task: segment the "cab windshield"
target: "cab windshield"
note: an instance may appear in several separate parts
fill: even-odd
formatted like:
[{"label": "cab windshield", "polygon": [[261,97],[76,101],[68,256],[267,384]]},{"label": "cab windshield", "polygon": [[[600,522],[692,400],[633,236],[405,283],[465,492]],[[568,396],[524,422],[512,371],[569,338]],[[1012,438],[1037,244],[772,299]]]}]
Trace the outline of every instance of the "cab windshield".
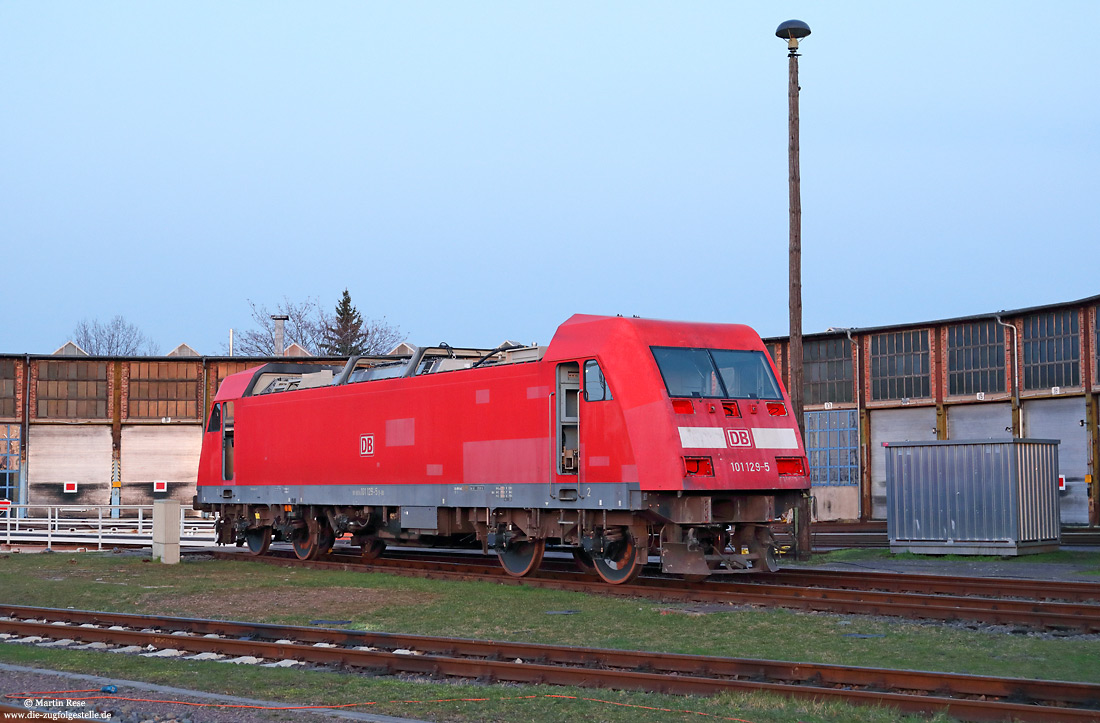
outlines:
[{"label": "cab windshield", "polygon": [[670,397],[679,397],[782,400],[782,394],[765,354],[759,351],[728,350],[672,347],[652,347],[652,351],[667,388]]}]

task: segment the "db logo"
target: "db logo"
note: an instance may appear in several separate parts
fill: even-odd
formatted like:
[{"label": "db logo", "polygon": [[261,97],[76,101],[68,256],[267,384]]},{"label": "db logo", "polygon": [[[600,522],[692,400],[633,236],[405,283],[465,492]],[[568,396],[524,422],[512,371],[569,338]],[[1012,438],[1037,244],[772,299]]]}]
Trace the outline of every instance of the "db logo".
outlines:
[{"label": "db logo", "polygon": [[728,442],[730,447],[753,447],[752,442],[748,430],[739,430],[731,429],[727,431]]},{"label": "db logo", "polygon": [[373,456],[374,452],[374,438],[373,434],[365,434],[360,436],[360,456]]}]

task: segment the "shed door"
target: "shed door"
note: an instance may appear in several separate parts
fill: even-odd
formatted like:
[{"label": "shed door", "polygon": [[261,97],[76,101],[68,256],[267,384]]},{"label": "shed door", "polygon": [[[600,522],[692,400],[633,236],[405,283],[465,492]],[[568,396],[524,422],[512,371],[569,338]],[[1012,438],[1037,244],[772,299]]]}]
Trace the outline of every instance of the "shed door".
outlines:
[{"label": "shed door", "polygon": [[[196,490],[196,480],[203,429],[198,425],[132,425],[122,427],[121,444],[122,504],[151,504],[154,499],[172,498],[189,504]],[[166,494],[153,494],[153,481],[167,481]]]},{"label": "shed door", "polygon": [[855,409],[805,412],[806,437],[805,445],[809,460],[812,486],[859,486],[859,446],[858,413]]},{"label": "shed door", "polygon": [[[27,450],[28,503],[47,505],[109,505],[112,473],[112,438],[110,425],[31,425],[28,435]],[[75,493],[64,493],[64,482],[74,482],[78,485]]]},{"label": "shed door", "polygon": [[4,499],[17,504],[21,504],[22,500],[19,494],[20,456],[20,438],[21,426],[17,424],[0,424],[0,499]]},{"label": "shed door", "polygon": [[1059,473],[1065,476],[1067,489],[1060,493],[1061,518],[1062,524],[1088,524],[1088,490],[1085,480],[1087,465],[1087,430],[1081,423],[1087,416],[1083,397],[1065,398],[1024,401],[1023,406],[1025,437],[1059,440]]},{"label": "shed door", "polygon": [[980,440],[990,439],[997,440],[1011,440],[1013,436],[1012,429],[1012,409],[1010,403],[986,403],[955,406],[947,408],[948,438],[955,441]]},{"label": "shed door", "polygon": [[936,409],[932,407],[919,407],[908,409],[894,409],[872,410],[870,414],[871,452],[871,475],[872,515],[873,519],[885,519],[887,511],[886,502],[886,471],[884,443],[907,441],[934,441],[936,437]]}]

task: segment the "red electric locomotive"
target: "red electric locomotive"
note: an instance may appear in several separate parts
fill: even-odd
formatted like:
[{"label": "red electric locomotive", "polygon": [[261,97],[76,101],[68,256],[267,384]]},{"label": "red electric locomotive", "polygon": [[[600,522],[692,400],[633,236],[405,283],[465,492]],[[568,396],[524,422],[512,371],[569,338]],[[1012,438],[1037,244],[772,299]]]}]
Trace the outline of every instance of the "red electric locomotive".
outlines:
[{"label": "red electric locomotive", "polygon": [[775,549],[768,523],[789,516],[809,487],[805,453],[789,401],[758,335],[746,326],[576,315],[560,326],[548,347],[504,347],[488,350],[431,347],[400,357],[352,357],[343,368],[272,363],[227,377],[217,392],[203,440],[195,508],[219,513],[218,541],[248,545],[253,553],[265,554],[272,539],[291,542],[297,556],[311,559],[329,550],[337,537],[349,534],[368,560],[380,554],[387,543],[493,548],[508,573],[522,577],[538,567],[547,544],[572,549],[576,560],[611,584],[633,580],[653,551],[665,571],[691,577],[775,569]]}]

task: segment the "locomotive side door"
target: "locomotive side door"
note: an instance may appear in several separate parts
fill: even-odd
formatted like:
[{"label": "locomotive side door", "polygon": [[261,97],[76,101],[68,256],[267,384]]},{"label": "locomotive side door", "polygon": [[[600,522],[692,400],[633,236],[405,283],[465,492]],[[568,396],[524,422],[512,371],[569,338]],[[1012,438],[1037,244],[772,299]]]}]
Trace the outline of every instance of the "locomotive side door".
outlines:
[{"label": "locomotive side door", "polygon": [[230,483],[234,478],[234,419],[233,412],[234,403],[230,401],[222,404],[222,480]]},{"label": "locomotive side door", "polygon": [[578,495],[580,459],[580,415],[581,372],[579,362],[566,362],[558,365],[555,374],[555,393],[553,397],[554,421],[554,448],[552,458],[552,495],[563,501],[576,500]]},{"label": "locomotive side door", "polygon": [[235,476],[234,463],[233,402],[215,402],[211,407],[205,429],[200,458],[199,480],[201,484],[217,485],[232,484]]},{"label": "locomotive side door", "polygon": [[[589,359],[582,362],[582,382],[580,412],[583,422],[580,435],[581,467],[579,478],[581,496],[587,496],[600,486],[621,481],[621,463],[625,458],[619,445],[626,439],[626,432],[621,423],[617,406],[612,403],[613,395],[597,359]],[[612,468],[611,461],[616,460],[616,466]]]}]

